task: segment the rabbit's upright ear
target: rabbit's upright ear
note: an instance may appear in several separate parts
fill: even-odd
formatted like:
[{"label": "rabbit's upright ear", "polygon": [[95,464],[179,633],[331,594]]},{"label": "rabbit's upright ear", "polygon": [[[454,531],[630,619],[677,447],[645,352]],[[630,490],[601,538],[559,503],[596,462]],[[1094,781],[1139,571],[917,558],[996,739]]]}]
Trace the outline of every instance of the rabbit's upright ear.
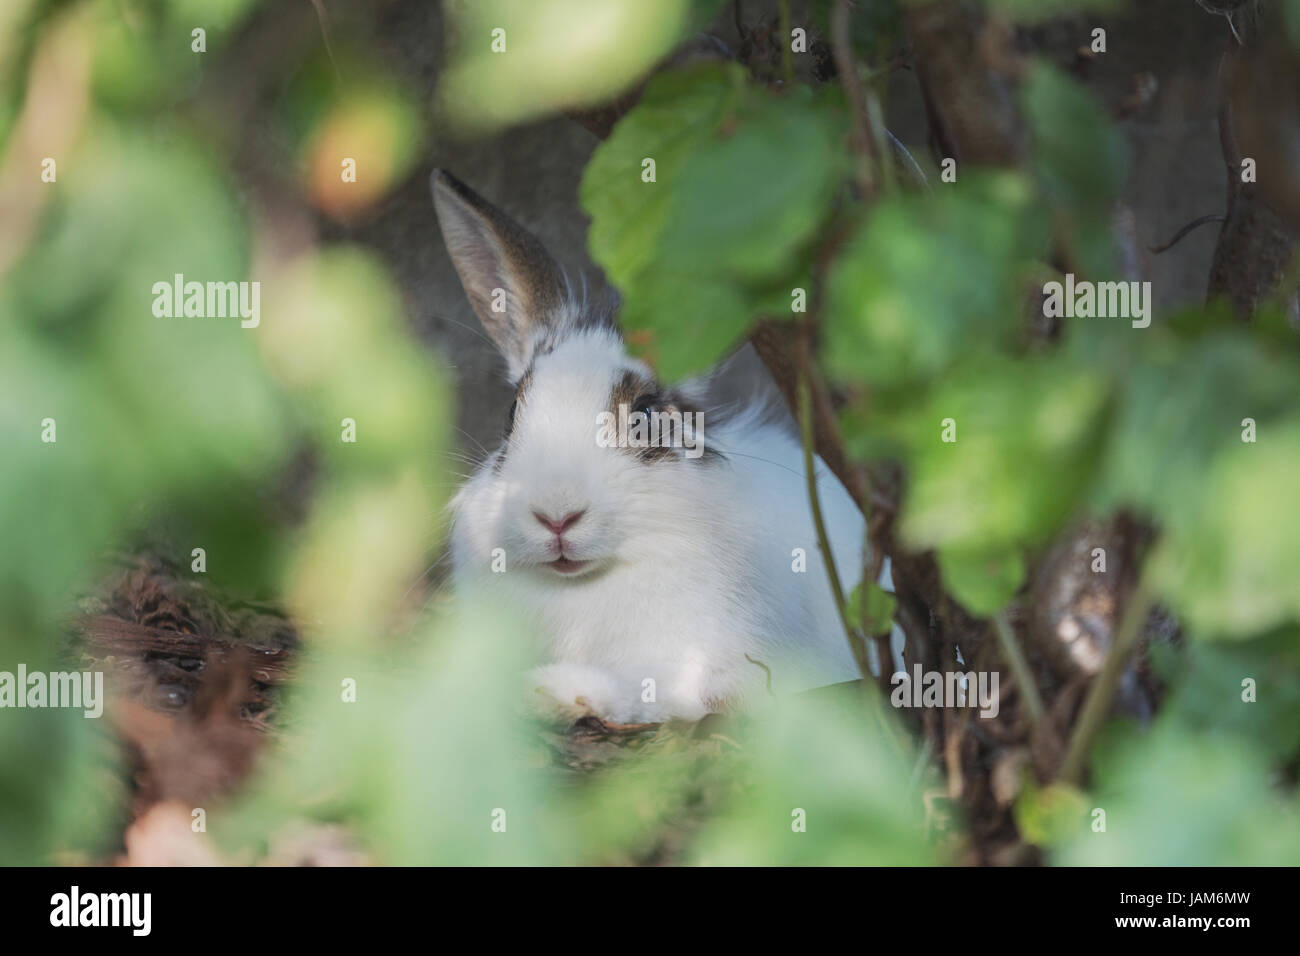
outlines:
[{"label": "rabbit's upright ear", "polygon": [[562,270],[533,235],[446,171],[435,170],[431,179],[433,199],[446,246],[470,302],[490,336],[506,358],[511,379],[517,381],[526,370],[537,342],[556,320],[565,303],[567,286]]}]

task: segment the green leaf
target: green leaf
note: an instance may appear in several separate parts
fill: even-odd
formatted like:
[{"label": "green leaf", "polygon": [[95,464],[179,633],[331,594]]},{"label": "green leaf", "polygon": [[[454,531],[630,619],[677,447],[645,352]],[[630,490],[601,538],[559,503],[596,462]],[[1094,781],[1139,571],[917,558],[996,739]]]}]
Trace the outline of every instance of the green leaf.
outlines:
[{"label": "green leaf", "polygon": [[1047,232],[1035,219],[1030,185],[1013,173],[975,177],[961,185],[948,185],[932,194],[896,196],[876,205],[867,223],[836,262],[828,280],[829,321],[826,333],[825,359],[830,373],[843,380],[886,386],[935,377],[971,348],[987,349],[1009,344],[1019,326],[1025,290],[1022,283],[1028,264],[1040,255]]},{"label": "green leaf", "polygon": [[[596,150],[583,175],[579,199],[592,220],[588,241],[593,256],[615,284],[624,289],[642,276],[654,261],[671,212],[674,190],[658,188],[659,183],[676,183],[691,152],[716,129],[741,95],[745,77],[740,66],[705,65],[660,75],[649,84],[637,106],[618,123],[610,137]],[[649,157],[655,161],[657,183],[642,182],[643,161]]]},{"label": "green leaf", "polygon": [[867,582],[867,607],[863,616],[862,599],[863,584],[859,583],[853,590],[848,599],[847,613],[850,623],[861,624],[865,633],[872,636],[889,632],[896,609],[896,597],[874,582]]},{"label": "green leaf", "polygon": [[546,3],[520,3],[515,0],[480,0],[476,3],[447,5],[449,33],[456,38],[438,88],[439,105],[447,120],[463,128],[482,132],[560,110],[605,104],[642,77],[670,52],[698,19],[691,0],[661,0],[653,5],[636,0],[608,0],[594,7],[585,0],[550,0]]},{"label": "green leaf", "polygon": [[1090,275],[1107,279],[1116,268],[1110,221],[1110,204],[1122,187],[1127,167],[1127,149],[1123,138],[1110,122],[1101,106],[1079,85],[1052,66],[1036,62],[1022,88],[1022,102],[1032,132],[1034,169],[1048,196],[1069,223],[1069,231],[1058,238],[1067,244],[1067,255]]},{"label": "green leaf", "polygon": [[[1106,451],[1095,504],[1107,510],[1129,507],[1153,518],[1163,532],[1152,564],[1157,589],[1200,634],[1241,637],[1276,626],[1300,616],[1300,600],[1292,583],[1300,577],[1300,558],[1293,544],[1300,532],[1296,510],[1286,505],[1300,481],[1300,421],[1295,416],[1295,383],[1300,377],[1300,365],[1292,353],[1263,348],[1244,331],[1232,330],[1203,336],[1190,344],[1172,339],[1153,342],[1147,354],[1124,375],[1113,433]],[[1244,442],[1245,419],[1253,419],[1256,442]]]},{"label": "green leaf", "polygon": [[1090,807],[1104,811],[1105,830],[1094,829],[1102,819],[1090,812],[1053,856],[1053,863],[1074,866],[1287,866],[1300,857],[1300,809],[1294,796],[1284,797],[1269,788],[1269,767],[1248,738],[1190,732],[1175,722],[1162,719],[1155,729],[1140,735],[1131,732],[1106,738],[1094,767],[1094,791],[1089,798]]},{"label": "green leaf", "polygon": [[1300,670],[1300,628],[1293,625],[1249,641],[1227,643],[1202,641],[1192,642],[1178,652],[1164,655],[1161,678],[1175,688],[1163,704],[1164,710],[1189,729],[1206,734],[1230,735],[1252,741],[1269,759],[1284,761],[1300,749],[1300,683],[1294,677]]},{"label": "green leaf", "polygon": [[673,270],[712,272],[758,280],[784,267],[794,250],[807,240],[825,216],[830,199],[847,167],[839,148],[841,132],[831,96],[816,97],[808,87],[798,87],[779,99],[750,90],[733,122],[704,140],[686,160],[679,182],[668,182],[661,176],[658,185],[673,190],[671,214],[659,248],[659,262]]},{"label": "green leaf", "polygon": [[1018,592],[1025,579],[1026,568],[1022,553],[1014,550],[1005,552],[940,548],[937,554],[937,561],[947,590],[975,617],[989,617],[1003,608]]},{"label": "green leaf", "polygon": [[1173,341],[1153,341],[1123,374],[1113,438],[1108,447],[1105,476],[1098,503],[1104,509],[1134,505],[1158,518],[1183,524],[1199,520],[1200,490],[1212,458],[1223,449],[1240,444],[1243,418],[1253,418],[1259,427],[1274,422],[1293,410],[1300,366],[1291,355],[1264,350],[1236,330],[1203,337],[1187,346]]},{"label": "green leaf", "polygon": [[[653,80],[638,106],[619,123],[610,139],[597,150],[584,176],[580,197],[593,222],[588,242],[593,256],[623,293],[621,322],[633,344],[642,346],[663,377],[672,380],[709,367],[738,340],[759,312],[779,302],[779,314],[790,315],[790,290],[806,273],[805,249],[816,236],[847,166],[841,143],[843,120],[836,96],[799,88],[779,97],[745,86],[740,67],[711,65],[675,72]],[[643,182],[644,161],[654,160],[655,182]]]},{"label": "green leaf", "polygon": [[1000,552],[1044,542],[1059,528],[1094,477],[1109,400],[1108,382],[1095,372],[1059,357],[1032,362],[973,355],[920,401],[907,424],[908,461],[912,476],[901,519],[901,534],[910,547],[941,547],[956,552]]},{"label": "green leaf", "polygon": [[1026,775],[1024,788],[1014,807],[1014,815],[1018,829],[1026,842],[1039,846],[1048,846],[1062,842],[1074,836],[1081,825],[1089,821],[1087,795],[1076,789],[1059,783],[1043,787],[1036,786],[1031,775]]},{"label": "green leaf", "polygon": [[870,719],[859,695],[851,694],[843,700],[814,696],[791,699],[755,723],[752,736],[746,735],[745,755],[750,765],[748,783],[720,813],[704,825],[691,857],[703,865],[918,865],[936,862],[937,854],[925,844],[923,804],[919,791],[907,788],[912,769],[885,744],[879,725]]},{"label": "green leaf", "polygon": [[1244,638],[1285,623],[1300,620],[1300,547],[1300,516],[1293,502],[1300,485],[1300,418],[1267,430],[1255,444],[1239,442],[1217,455],[1199,490],[1199,506],[1168,526],[1168,532],[1152,561],[1155,584],[1193,628],[1209,636]]},{"label": "green leaf", "polygon": [[[297,677],[301,688],[285,721],[292,730],[284,749],[212,831],[228,847],[263,847],[295,821],[348,821],[381,864],[513,865],[567,860],[572,841],[546,807],[545,779],[528,750],[528,726],[515,707],[524,687],[519,675],[526,660],[518,623],[486,602],[470,602],[426,633],[417,653],[403,659],[399,667],[376,656],[373,648],[348,654],[333,651],[315,656]],[[356,700],[343,703],[339,686],[344,678],[355,680]],[[504,819],[505,831],[492,828],[496,819]]]}]

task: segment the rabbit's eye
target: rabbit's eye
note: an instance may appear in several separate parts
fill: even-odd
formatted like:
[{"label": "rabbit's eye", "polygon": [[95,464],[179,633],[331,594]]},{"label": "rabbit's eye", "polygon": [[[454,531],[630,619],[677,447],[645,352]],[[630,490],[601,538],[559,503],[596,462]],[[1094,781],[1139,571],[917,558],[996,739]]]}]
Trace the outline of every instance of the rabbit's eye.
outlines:
[{"label": "rabbit's eye", "polygon": [[653,399],[647,398],[638,399],[633,409],[634,413],[641,413],[649,417],[659,410]]},{"label": "rabbit's eye", "polygon": [[512,431],[515,419],[518,404],[518,400],[515,399],[509,408],[506,427],[506,433],[508,434]]}]

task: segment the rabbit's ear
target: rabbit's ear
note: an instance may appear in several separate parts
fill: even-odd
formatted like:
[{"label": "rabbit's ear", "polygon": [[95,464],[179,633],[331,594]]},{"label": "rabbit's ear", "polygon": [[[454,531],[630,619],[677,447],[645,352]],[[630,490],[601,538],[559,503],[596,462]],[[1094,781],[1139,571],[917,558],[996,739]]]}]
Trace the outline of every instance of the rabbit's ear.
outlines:
[{"label": "rabbit's ear", "polygon": [[535,345],[548,326],[555,322],[566,301],[567,284],[562,270],[533,235],[446,171],[435,170],[431,179],[433,199],[446,246],[470,302],[483,325],[505,357],[512,381],[518,381],[526,369]]}]

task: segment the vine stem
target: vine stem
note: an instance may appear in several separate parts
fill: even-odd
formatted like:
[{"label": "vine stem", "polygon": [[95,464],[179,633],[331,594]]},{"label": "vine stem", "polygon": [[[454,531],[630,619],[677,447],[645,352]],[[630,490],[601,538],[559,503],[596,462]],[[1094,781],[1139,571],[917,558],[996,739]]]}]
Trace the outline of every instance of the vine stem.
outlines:
[{"label": "vine stem", "polygon": [[806,325],[800,323],[795,339],[797,403],[806,481],[818,546],[823,558],[838,614],[852,653],[864,680],[870,681],[872,677],[865,641],[849,619],[844,591],[829,543],[817,485],[813,447],[812,402],[810,380],[811,370]]},{"label": "vine stem", "polygon": [[1067,752],[1058,775],[1059,781],[1076,786],[1081,782],[1091,748],[1097,734],[1105,721],[1128,659],[1139,639],[1151,604],[1151,596],[1142,578],[1128,600],[1114,641],[1100,672],[1091,686],[1069,742]]},{"label": "vine stem", "polygon": [[883,561],[883,554],[880,548],[874,546],[872,542],[871,526],[871,516],[869,512],[864,523],[863,542],[864,554],[871,554],[871,559],[864,571],[862,582],[863,598],[860,603],[860,619],[858,623],[861,633],[871,636],[875,644],[880,670],[877,680],[883,694],[888,695],[892,687],[891,674],[893,664],[891,636],[893,631],[888,627],[881,633],[871,634],[868,628],[868,602],[866,598],[866,591],[870,584],[878,583]]},{"label": "vine stem", "polygon": [[[844,591],[830,546],[818,490],[813,446],[814,438],[812,399],[812,381],[815,371],[811,361],[810,327],[805,319],[796,323],[793,339],[797,414],[810,507],[819,549],[823,557],[827,575],[839,618],[852,654],[862,679],[859,683],[867,707],[880,727],[883,738],[896,756],[901,758],[906,752],[906,745],[891,722],[885,703],[888,698],[888,685],[884,682],[879,689],[873,684],[866,641],[850,620]],[[886,677],[887,657],[881,661],[881,676]]]},{"label": "vine stem", "polygon": [[1025,702],[1033,726],[1037,727],[1042,721],[1045,710],[1042,700],[1027,661],[1017,641],[1004,609],[997,612],[993,619],[994,627],[1001,649],[1010,666]]},{"label": "vine stem", "polygon": [[793,81],[793,69],[791,27],[790,0],[780,0],[779,6],[780,14],[780,29],[782,34],[783,66],[784,82],[788,87]]},{"label": "vine stem", "polygon": [[850,12],[847,0],[836,0],[831,13],[831,39],[832,55],[849,105],[852,124],[852,143],[857,160],[857,181],[864,198],[874,197],[877,189],[876,169],[879,165],[876,139],[870,128],[871,118],[867,99],[860,85],[852,49],[849,24]]}]

